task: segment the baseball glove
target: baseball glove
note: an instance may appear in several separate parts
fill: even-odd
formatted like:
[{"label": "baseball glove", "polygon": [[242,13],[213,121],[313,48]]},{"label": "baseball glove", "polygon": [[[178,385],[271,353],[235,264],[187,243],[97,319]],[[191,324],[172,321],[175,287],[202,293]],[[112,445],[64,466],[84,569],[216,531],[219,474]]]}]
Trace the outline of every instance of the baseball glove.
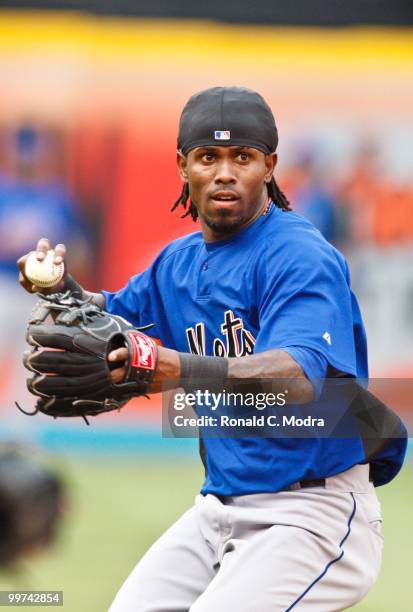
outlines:
[{"label": "baseball glove", "polygon": [[[67,292],[46,296],[42,295],[33,312],[27,328],[27,341],[33,348],[24,354],[23,363],[34,375],[26,381],[29,391],[38,397],[34,413],[41,412],[53,417],[68,417],[81,416],[88,422],[86,417],[121,408],[134,396],[145,395],[155,372],[157,357],[156,343],[140,329],[136,329],[121,317],[107,313],[89,299],[82,301]],[[107,359],[109,352],[120,347],[126,347],[129,352],[126,375],[122,383],[114,384],[111,379],[111,370],[126,365],[119,362],[109,363]]]}]

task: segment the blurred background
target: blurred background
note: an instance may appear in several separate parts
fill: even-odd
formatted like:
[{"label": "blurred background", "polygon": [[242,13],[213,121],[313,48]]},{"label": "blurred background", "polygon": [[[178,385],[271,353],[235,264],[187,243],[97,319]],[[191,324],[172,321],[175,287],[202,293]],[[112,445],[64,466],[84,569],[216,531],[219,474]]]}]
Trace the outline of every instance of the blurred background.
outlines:
[{"label": "blurred background", "polygon": [[[258,90],[272,107],[279,130],[277,181],[292,203],[294,209],[311,219],[329,241],[343,251],[350,263],[353,287],[359,299],[368,332],[372,378],[413,378],[413,9],[407,2],[297,0],[290,3],[209,0],[207,5],[186,1],[155,2],[122,0],[41,2],[17,1],[0,3],[0,435],[58,453],[66,463],[72,499],[62,536],[49,555],[27,561],[24,572],[0,575],[0,588],[64,589],[66,611],[105,611],[118,587],[151,542],[190,504],[202,481],[196,440],[162,439],[160,400],[136,400],[119,414],[100,416],[87,428],[82,421],[53,421],[41,416],[32,419],[18,413],[13,403],[17,400],[28,410],[35,402],[25,389],[26,372],[21,365],[26,321],[35,299],[18,288],[15,259],[33,248],[41,235],[68,245],[70,270],[88,290],[119,289],[132,274],[141,271],[167,242],[198,227],[170,210],[181,189],[175,165],[177,123],[184,103],[195,91],[218,85],[242,85]],[[386,543],[382,575],[376,587],[357,610],[379,612],[412,610],[408,570],[413,544],[409,516],[413,505],[412,468],[409,461],[398,480],[379,491],[383,504]]]}]

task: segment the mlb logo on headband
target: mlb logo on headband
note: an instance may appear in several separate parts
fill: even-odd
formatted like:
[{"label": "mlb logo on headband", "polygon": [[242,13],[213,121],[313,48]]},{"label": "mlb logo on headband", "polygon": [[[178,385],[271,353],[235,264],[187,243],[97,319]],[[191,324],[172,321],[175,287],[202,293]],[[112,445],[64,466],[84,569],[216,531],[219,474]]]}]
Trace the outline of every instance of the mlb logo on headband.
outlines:
[{"label": "mlb logo on headband", "polygon": [[215,130],[214,135],[215,140],[230,140],[230,131],[216,131]]}]

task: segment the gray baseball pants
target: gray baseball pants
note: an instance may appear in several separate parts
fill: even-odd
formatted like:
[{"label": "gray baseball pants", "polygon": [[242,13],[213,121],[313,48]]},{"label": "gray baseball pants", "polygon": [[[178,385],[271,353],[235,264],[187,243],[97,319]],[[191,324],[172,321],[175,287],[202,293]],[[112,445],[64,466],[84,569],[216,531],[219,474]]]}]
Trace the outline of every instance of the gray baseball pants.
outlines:
[{"label": "gray baseball pants", "polygon": [[220,498],[211,495],[197,496],[195,504],[149,549],[122,586],[110,608],[110,612],[283,612],[293,610],[311,612],[334,612],[350,608],[364,597],[376,580],[380,569],[382,544],[380,506],[373,486],[368,479],[368,466],[358,465],[341,474],[327,479],[325,487],[306,488],[301,490]]}]

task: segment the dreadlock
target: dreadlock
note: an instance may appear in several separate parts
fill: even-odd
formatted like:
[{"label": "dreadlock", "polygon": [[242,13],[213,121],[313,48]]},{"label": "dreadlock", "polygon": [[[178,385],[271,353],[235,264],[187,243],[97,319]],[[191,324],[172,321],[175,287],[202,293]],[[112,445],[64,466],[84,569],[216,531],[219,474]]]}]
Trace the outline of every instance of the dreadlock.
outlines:
[{"label": "dreadlock", "polygon": [[[189,188],[188,183],[184,183],[181,193],[171,209],[171,212],[175,211],[175,210],[180,204],[186,211],[180,218],[184,218],[190,215],[195,223],[198,217],[198,213],[196,208],[193,203],[189,200]],[[190,204],[188,206],[188,199]]]},{"label": "dreadlock", "polygon": [[[195,222],[198,217],[198,212],[195,206],[189,197],[189,188],[188,183],[184,183],[181,193],[171,209],[172,213],[180,204],[186,212],[180,218],[184,218],[190,215]],[[273,177],[267,185],[269,196],[276,206],[284,211],[289,211],[292,209],[289,201],[281,190]]]},{"label": "dreadlock", "polygon": [[270,183],[267,185],[268,189],[268,194],[269,196],[276,206],[284,211],[292,211],[291,205],[289,201],[283,192],[279,187],[273,176],[272,176]]}]

